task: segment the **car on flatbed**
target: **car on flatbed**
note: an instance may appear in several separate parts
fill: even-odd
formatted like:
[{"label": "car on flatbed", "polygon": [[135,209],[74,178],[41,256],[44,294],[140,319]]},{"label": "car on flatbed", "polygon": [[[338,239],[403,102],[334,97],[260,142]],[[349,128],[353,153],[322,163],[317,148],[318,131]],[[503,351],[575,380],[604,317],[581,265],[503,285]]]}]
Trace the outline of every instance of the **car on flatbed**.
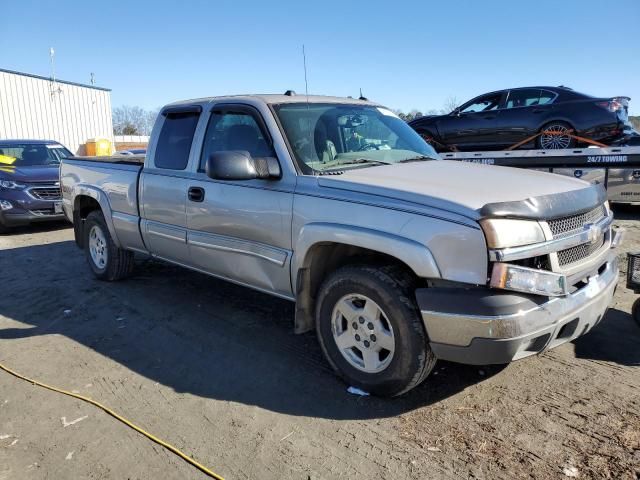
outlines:
[{"label": "car on flatbed", "polygon": [[61,159],[74,155],[58,142],[49,140],[17,140],[0,140],[0,232],[8,232],[12,227],[34,223],[52,221],[60,221],[65,219],[62,206],[58,172]]},{"label": "car on flatbed", "polygon": [[89,266],[96,278],[111,281],[126,278],[134,269],[134,253],[144,254],[296,302],[294,329],[299,333],[315,330],[327,361],[347,383],[377,395],[398,396],[423,382],[439,359],[478,365],[504,363],[539,353],[584,335],[602,320],[617,284],[618,267],[613,248],[620,238],[611,230],[612,215],[602,187],[574,179],[535,171],[444,161],[419,135],[387,108],[361,99],[313,96],[261,95],[214,97],[174,103],[163,108],[154,126],[146,156],[63,159],[60,172],[64,211],[74,224],[76,244],[83,249]]},{"label": "car on flatbed", "polygon": [[410,121],[411,126],[439,151],[501,150],[522,143],[521,148],[556,149],[567,149],[587,144],[584,139],[594,140],[608,145],[623,142],[637,134],[628,117],[629,96],[598,98],[578,92],[566,87],[539,86],[535,87],[515,88],[491,92],[472,99],[445,115],[426,116]]}]

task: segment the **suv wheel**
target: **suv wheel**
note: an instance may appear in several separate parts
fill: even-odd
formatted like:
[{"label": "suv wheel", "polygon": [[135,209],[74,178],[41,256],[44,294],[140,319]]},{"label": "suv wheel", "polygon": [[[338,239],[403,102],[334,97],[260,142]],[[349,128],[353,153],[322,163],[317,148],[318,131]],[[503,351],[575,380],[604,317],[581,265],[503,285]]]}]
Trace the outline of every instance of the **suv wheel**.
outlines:
[{"label": "suv wheel", "polygon": [[105,222],[102,212],[98,211],[93,211],[86,217],[84,230],[85,234],[84,242],[85,253],[89,266],[96,277],[101,280],[113,281],[122,279],[131,274],[134,264],[134,256],[132,252],[117,247],[111,237]]},{"label": "suv wheel", "polygon": [[316,328],[320,344],[327,359],[335,371],[349,384],[371,393],[382,396],[396,396],[408,391],[423,381],[433,368],[436,360],[429,346],[420,314],[413,298],[412,282],[410,277],[396,267],[347,266],[338,270],[328,277],[319,290],[316,312]]}]

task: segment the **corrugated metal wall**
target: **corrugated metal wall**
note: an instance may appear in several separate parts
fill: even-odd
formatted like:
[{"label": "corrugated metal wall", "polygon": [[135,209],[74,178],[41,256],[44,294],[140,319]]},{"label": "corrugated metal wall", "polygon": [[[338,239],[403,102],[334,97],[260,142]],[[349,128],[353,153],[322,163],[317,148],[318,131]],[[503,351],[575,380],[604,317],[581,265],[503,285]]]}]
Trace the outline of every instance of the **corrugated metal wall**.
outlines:
[{"label": "corrugated metal wall", "polygon": [[113,144],[113,135],[110,90],[95,88],[58,81],[53,82],[48,79],[4,71],[0,70],[0,139],[49,139],[58,141],[77,154],[85,154],[84,145],[89,139],[100,137],[110,139]]}]

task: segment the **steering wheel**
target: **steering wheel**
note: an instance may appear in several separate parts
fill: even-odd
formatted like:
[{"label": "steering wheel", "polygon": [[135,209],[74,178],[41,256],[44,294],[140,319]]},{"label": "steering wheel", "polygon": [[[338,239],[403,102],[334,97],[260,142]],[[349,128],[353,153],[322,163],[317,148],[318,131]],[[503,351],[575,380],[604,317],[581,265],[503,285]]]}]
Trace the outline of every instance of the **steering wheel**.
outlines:
[{"label": "steering wheel", "polygon": [[379,150],[379,145],[378,145],[371,143],[366,143],[362,145],[361,145],[358,151],[362,151]]}]

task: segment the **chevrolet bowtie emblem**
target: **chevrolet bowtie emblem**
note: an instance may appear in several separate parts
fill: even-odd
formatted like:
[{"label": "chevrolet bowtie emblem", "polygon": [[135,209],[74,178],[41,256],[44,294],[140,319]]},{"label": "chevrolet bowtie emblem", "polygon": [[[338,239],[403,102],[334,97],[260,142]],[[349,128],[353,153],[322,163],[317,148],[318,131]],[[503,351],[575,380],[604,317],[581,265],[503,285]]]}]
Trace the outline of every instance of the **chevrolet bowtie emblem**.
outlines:
[{"label": "chevrolet bowtie emblem", "polygon": [[587,230],[589,243],[593,244],[594,243],[600,238],[603,232],[601,227],[595,224],[589,223],[591,224],[586,224],[584,228]]}]

